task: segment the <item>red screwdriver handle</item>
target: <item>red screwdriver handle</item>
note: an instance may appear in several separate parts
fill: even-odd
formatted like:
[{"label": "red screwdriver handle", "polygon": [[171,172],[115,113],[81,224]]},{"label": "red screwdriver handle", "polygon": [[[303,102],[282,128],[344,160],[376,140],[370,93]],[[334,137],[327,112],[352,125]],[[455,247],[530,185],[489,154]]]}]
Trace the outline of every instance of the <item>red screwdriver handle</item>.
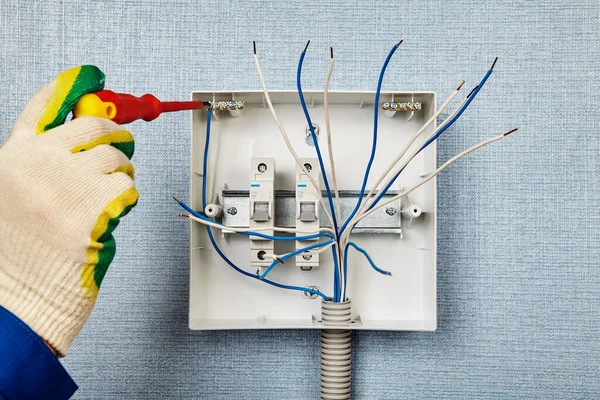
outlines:
[{"label": "red screwdriver handle", "polygon": [[109,102],[114,104],[116,108],[116,115],[112,120],[119,124],[124,124],[132,122],[138,119],[142,119],[146,121],[151,121],[157,118],[161,113],[160,106],[160,102],[157,98],[150,94],[146,94],[138,98],[130,94],[116,93],[109,90],[102,90],[94,94],[104,102]]},{"label": "red screwdriver handle", "polygon": [[87,115],[103,117],[110,119],[119,124],[126,124],[134,121],[140,119],[147,121],[151,121],[155,119],[163,112],[172,112],[176,111],[200,109],[204,107],[204,103],[200,101],[168,102],[161,102],[154,96],[150,94],[146,94],[140,97],[136,97],[130,94],[118,93],[108,90],[104,90],[85,95],[81,98],[74,110],[75,117]]}]

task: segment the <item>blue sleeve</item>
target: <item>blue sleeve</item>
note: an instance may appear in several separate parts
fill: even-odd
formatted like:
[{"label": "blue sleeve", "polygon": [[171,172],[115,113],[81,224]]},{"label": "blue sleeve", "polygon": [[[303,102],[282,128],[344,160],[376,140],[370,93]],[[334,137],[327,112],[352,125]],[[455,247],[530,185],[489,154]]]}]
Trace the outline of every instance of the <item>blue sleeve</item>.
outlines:
[{"label": "blue sleeve", "polygon": [[41,338],[22,321],[4,307],[0,306],[0,399],[12,400],[41,399],[69,399],[77,389],[77,386],[57,358],[46,345]]}]

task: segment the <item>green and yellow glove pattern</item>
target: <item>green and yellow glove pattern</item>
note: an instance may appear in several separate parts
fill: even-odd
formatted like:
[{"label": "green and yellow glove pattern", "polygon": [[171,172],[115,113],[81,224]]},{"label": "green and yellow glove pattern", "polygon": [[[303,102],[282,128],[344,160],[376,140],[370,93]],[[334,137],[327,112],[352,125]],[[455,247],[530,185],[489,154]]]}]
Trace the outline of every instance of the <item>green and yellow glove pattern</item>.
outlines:
[{"label": "green and yellow glove pattern", "polygon": [[134,169],[130,162],[134,149],[134,140],[132,134],[110,120],[91,117],[84,117],[63,123],[81,96],[104,88],[104,74],[95,66],[80,66],[62,73],[51,83],[43,88],[32,98],[19,118],[6,142],[0,149],[0,304],[27,324],[62,356],[66,355],[70,345],[88,318],[95,303],[100,285],[115,254],[115,241],[112,233],[123,216],[137,203],[138,195],[133,179]]}]

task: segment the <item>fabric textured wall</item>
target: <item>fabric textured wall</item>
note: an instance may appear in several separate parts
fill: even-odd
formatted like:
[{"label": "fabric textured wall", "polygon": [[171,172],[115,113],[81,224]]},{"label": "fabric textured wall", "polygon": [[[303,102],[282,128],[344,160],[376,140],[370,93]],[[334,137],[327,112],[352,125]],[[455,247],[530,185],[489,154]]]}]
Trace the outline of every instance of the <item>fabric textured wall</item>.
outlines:
[{"label": "fabric textured wall", "polygon": [[[438,285],[439,328],[436,333],[365,332],[354,335],[353,392],[356,399],[553,398],[600,398],[600,217],[599,48],[600,5],[597,0],[567,1],[385,1],[342,1],[318,2],[245,0],[200,2],[192,0],[114,1],[4,1],[0,6],[0,142],[4,140],[22,107],[35,91],[62,70],[84,63],[96,64],[107,74],[107,88],[139,94],[149,92],[165,99],[187,98],[193,89],[259,89],[251,55],[251,40],[257,40],[265,74],[272,89],[294,89],[296,61],[307,39],[313,39],[305,70],[306,89],[322,89],[329,44],[336,48],[336,66],[331,89],[374,90],[381,63],[395,40],[406,40],[388,69],[384,89],[435,90],[443,99],[463,77],[471,88],[486,71],[495,55],[501,57],[496,71],[469,111],[439,142],[439,162],[485,137],[520,126],[520,133],[473,155],[454,166],[439,179],[439,238]],[[141,202],[117,229],[118,254],[103,284],[95,311],[64,363],[81,388],[76,398],[318,399],[319,356],[317,331],[190,332],[187,327],[188,289],[188,231],[169,195],[188,197],[189,118],[185,115],[166,115],[154,122],[130,124],[138,145],[134,161]]]}]

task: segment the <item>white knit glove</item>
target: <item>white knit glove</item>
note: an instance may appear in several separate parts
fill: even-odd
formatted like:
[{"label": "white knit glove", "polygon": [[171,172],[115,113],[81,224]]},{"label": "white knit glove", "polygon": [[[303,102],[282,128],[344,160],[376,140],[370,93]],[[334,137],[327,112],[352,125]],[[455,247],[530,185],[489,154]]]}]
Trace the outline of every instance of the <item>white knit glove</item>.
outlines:
[{"label": "white knit glove", "polygon": [[96,300],[100,284],[115,253],[115,242],[112,233],[119,221],[137,202],[138,196],[133,180],[133,168],[129,161],[133,153],[134,143],[132,135],[110,120],[91,117],[79,118],[62,125],[81,95],[104,89],[104,74],[94,66],[81,66],[62,73],[33,97],[17,121],[8,139],[0,150],[0,304],[21,319],[57,351],[59,356],[65,356],[71,343],[89,317]]}]

